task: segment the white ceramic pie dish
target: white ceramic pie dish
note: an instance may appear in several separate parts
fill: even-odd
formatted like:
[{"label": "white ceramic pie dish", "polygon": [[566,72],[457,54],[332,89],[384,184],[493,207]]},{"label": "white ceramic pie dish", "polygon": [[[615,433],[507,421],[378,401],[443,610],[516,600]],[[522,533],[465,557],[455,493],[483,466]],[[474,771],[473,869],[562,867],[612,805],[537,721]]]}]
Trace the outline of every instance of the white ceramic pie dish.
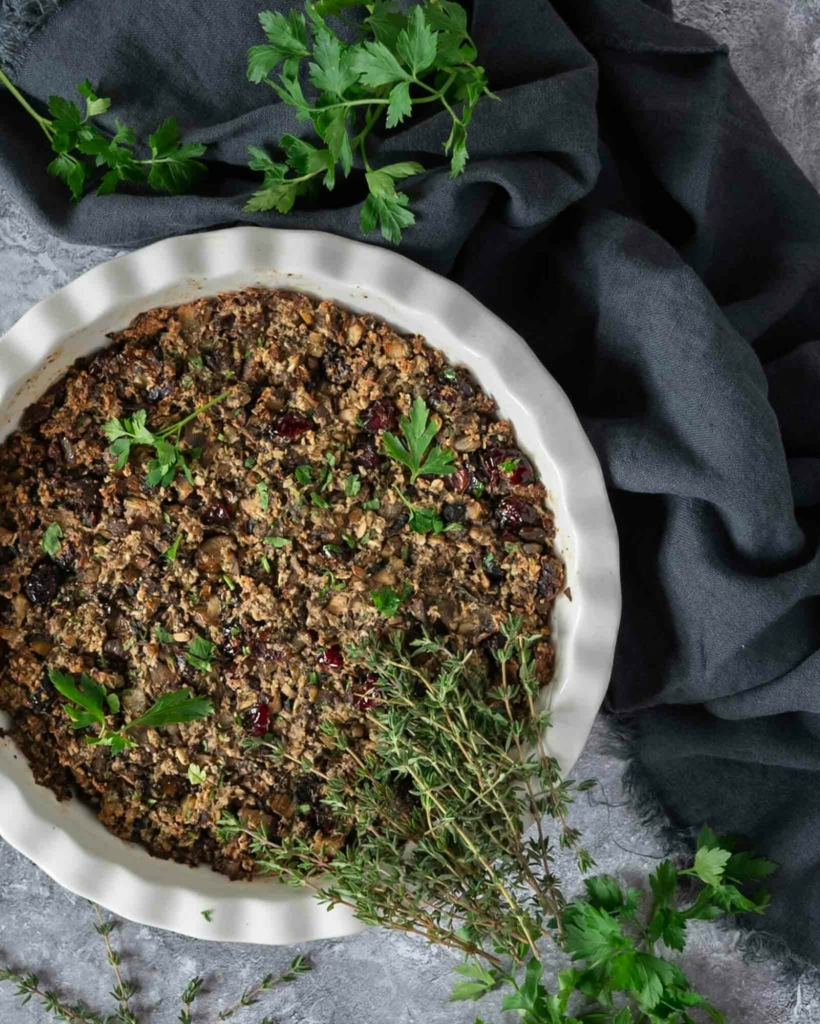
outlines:
[{"label": "white ceramic pie dish", "polygon": [[[557,657],[555,678],[543,697],[551,706],[554,724],[546,740],[567,771],[581,752],[608,685],[620,613],[619,561],[616,530],[599,464],[567,397],[520,337],[460,287],[392,252],[322,233],[241,227],[166,240],[100,265],[35,306],[0,340],[0,441],[15,428],[23,411],[78,358],[104,345],[106,333],[124,328],[135,315],[154,306],[179,304],[200,296],[257,285],[301,290],[382,317],[403,331],[418,332],[455,362],[467,365],[515,426],[521,444],[535,462],[549,492],[557,526],[556,547],[565,564],[571,598],[559,596],[552,621]],[[77,800],[60,804],[49,790],[36,785],[24,758],[7,737],[0,742],[0,835],[65,887],[128,919],[204,939],[284,944],[353,933],[364,928],[347,911],[322,909],[308,892],[287,887],[269,879],[235,883],[205,867],[195,868],[155,859],[140,847],[117,839]]]}]

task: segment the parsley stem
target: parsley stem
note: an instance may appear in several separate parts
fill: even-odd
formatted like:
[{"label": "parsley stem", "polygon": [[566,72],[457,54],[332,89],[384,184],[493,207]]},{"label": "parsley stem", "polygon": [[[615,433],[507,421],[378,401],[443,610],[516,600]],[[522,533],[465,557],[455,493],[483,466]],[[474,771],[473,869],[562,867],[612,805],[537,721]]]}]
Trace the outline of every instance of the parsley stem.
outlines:
[{"label": "parsley stem", "polygon": [[230,389],[215,397],[196,409],[186,417],[177,423],[165,428],[158,433],[157,437],[164,439],[173,433],[179,431],[190,422],[217,403],[223,401],[230,393]]},{"label": "parsley stem", "polygon": [[0,67],[0,84],[4,85],[12,95],[37,122],[50,141],[53,139],[55,133],[52,124],[50,120],[39,115],[15,86]]},{"label": "parsley stem", "polygon": [[380,105],[387,106],[391,102],[387,99],[373,98],[350,101],[343,101],[321,107],[322,112],[339,108],[346,108],[360,106]]},{"label": "parsley stem", "polygon": [[444,102],[443,97],[454,81],[457,73],[453,72],[443,87],[439,90],[434,90],[417,80],[416,83],[428,89],[433,95],[418,99],[413,99],[413,104],[420,104],[433,103],[440,99]]},{"label": "parsley stem", "polygon": [[361,132],[352,140],[351,148],[355,149],[359,145],[363,143],[363,141],[373,128],[381,115],[381,110],[379,106],[376,106],[375,109],[368,114],[365,125]]}]

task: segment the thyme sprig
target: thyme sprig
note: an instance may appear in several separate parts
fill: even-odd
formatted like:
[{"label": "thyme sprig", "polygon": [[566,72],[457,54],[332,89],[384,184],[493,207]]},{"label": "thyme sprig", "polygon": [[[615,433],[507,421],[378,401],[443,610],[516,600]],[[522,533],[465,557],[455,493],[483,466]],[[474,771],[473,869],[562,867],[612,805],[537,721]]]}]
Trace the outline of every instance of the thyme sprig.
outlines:
[{"label": "thyme sprig", "polygon": [[258,1003],[260,995],[273,990],[283,984],[290,984],[311,970],[311,965],[304,955],[298,955],[284,972],[278,975],[268,974],[257,984],[246,988],[238,1000],[231,1006],[219,1013],[218,1020],[223,1021],[228,1019],[241,1009]]},{"label": "thyme sprig", "polygon": [[[772,863],[740,851],[705,828],[691,868],[664,861],[649,878],[648,893],[626,888],[606,874],[585,878],[585,895],[566,901],[555,871],[556,846],[573,851],[579,870],[585,874],[594,866],[567,814],[572,793],[594,785],[565,780],[545,741],[550,715],[541,709],[537,635],[523,635],[518,618],[503,624],[503,644],[489,662],[478,650],[462,653],[429,636],[409,643],[398,631],[387,641],[373,638],[348,653],[377,677],[380,697],[367,712],[375,749],[364,755],[352,748],[340,727],[324,723],[325,737],[357,765],[353,773],[326,779],[326,804],[339,829],[352,837],[339,853],[296,837],[275,841],[229,814],[220,822],[222,841],[243,843],[261,868],[292,884],[312,888],[322,904],[349,906],[362,921],[412,933],[466,954],[451,998],[472,1001],[503,985],[507,990],[501,1009],[518,1013],[526,1024],[695,1024],[689,1011],[700,1008],[721,1024],[723,1015],[694,990],[678,965],[659,954],[657,946],[682,950],[688,921],[739,912],[762,912],[768,898],[765,892],[743,892],[775,870]],[[559,973],[557,992],[547,990],[537,944],[546,937],[560,944],[572,963]],[[522,817],[535,820],[535,835],[528,838],[521,828]]]},{"label": "thyme sprig", "polygon": [[17,986],[15,994],[20,997],[22,1005],[26,1005],[33,999],[39,1001],[45,1011],[51,1015],[54,1020],[71,1024],[105,1024],[105,1019],[80,1004],[71,1005],[62,1001],[54,992],[41,988],[38,976],[32,973],[23,974],[7,967],[0,967],[0,982],[9,982]]},{"label": "thyme sprig", "polygon": [[113,947],[110,936],[115,926],[113,920],[106,921],[103,917],[99,907],[92,903],[97,919],[96,931],[103,937],[105,944],[107,959],[114,973],[116,983],[110,994],[117,1004],[115,1019],[118,1024],[139,1024],[130,1006],[130,999],[135,993],[135,987],[131,982],[124,979],[120,969],[121,961],[120,955]]}]

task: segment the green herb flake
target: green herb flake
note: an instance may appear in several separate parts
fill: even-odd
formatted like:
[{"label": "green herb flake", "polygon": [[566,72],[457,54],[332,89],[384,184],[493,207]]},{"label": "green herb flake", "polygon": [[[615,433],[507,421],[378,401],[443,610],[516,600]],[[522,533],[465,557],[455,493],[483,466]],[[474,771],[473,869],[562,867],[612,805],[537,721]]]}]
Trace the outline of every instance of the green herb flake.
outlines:
[{"label": "green herb flake", "polygon": [[256,484],[255,488],[259,501],[260,507],[262,511],[268,511],[270,503],[269,486],[266,481],[261,481]]},{"label": "green herb flake", "polygon": [[206,922],[211,923],[213,920],[213,910],[211,909],[201,910],[201,915],[205,920]]},{"label": "green herb flake", "polygon": [[294,475],[296,480],[299,485],[303,487],[309,486],[312,482],[313,478],[313,471],[311,465],[301,465],[295,468]]},{"label": "green herb flake", "polygon": [[213,642],[204,637],[197,636],[187,646],[185,652],[185,659],[189,665],[200,671],[205,673],[210,672],[215,658],[216,646]]},{"label": "green herb flake", "polygon": [[207,780],[207,772],[205,768],[201,768],[193,763],[189,763],[187,775],[189,782],[194,786],[203,785]]},{"label": "green herb flake", "polygon": [[346,496],[350,498],[355,497],[360,492],[362,484],[361,477],[355,473],[350,473],[345,479],[344,488]]},{"label": "green herb flake", "polygon": [[321,495],[315,492],[311,492],[310,497],[311,503],[316,507],[323,509],[327,509],[330,507],[328,501]]},{"label": "green herb flake", "polygon": [[256,464],[256,459],[252,456],[246,457],[243,464],[246,469],[253,469]]},{"label": "green herb flake", "polygon": [[267,573],[271,573],[272,569],[271,563],[266,555],[262,555],[260,562],[264,571]]},{"label": "green herb flake", "polygon": [[44,553],[53,558],[59,554],[61,549],[61,541],[64,535],[62,529],[58,523],[54,522],[47,526],[44,532],[41,545]]},{"label": "green herb flake", "polygon": [[410,585],[406,584],[398,590],[389,587],[383,587],[371,592],[370,596],[373,604],[377,611],[386,618],[391,618],[396,615],[401,605],[413,592]]},{"label": "green herb flake", "polygon": [[154,635],[161,644],[170,645],[176,642],[173,635],[162,626],[158,624],[154,628]]},{"label": "green herb flake", "polygon": [[285,547],[291,543],[289,538],[278,536],[270,536],[265,538],[264,539],[264,543],[269,545],[277,549]]},{"label": "green herb flake", "polygon": [[163,554],[164,558],[171,562],[175,561],[178,555],[179,550],[183,534],[179,533],[173,542]]},{"label": "green herb flake", "polygon": [[377,511],[380,507],[380,502],[378,498],[373,498],[362,503],[362,509],[369,511]]}]

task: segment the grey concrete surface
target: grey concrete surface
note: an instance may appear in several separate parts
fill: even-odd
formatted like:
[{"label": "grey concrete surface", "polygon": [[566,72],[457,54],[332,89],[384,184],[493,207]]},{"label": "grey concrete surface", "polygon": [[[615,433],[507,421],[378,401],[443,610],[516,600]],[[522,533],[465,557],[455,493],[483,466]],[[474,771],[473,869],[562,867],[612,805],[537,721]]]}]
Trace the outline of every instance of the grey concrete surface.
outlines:
[{"label": "grey concrete surface", "polygon": [[[472,1024],[478,1011],[488,1024],[511,1020],[492,998],[477,1006],[447,1003],[454,957],[407,937],[373,930],[359,937],[300,946],[316,969],[296,985],[284,987],[235,1017],[236,1024],[258,1024],[265,1014],[284,1024]],[[820,113],[817,102],[820,73],[820,0],[676,0],[678,15],[732,44],[732,61],[779,135],[811,179],[820,185]],[[110,1011],[111,978],[90,906],[57,886],[21,856],[0,841],[0,962],[39,973],[44,983],[70,1000],[81,998],[98,1012]],[[196,1021],[213,1022],[219,1009],[265,973],[282,969],[298,950],[206,943],[120,921],[112,937],[124,958],[123,973],[139,986],[134,1002],[141,1024],[173,1024],[179,1012],[178,994],[195,974],[206,979]],[[787,973],[777,957],[751,955],[737,932],[702,923],[692,934],[683,965],[704,994],[724,1010],[732,1024],[820,1024],[820,984],[812,973]],[[608,725],[600,719],[577,772],[603,781],[572,812],[601,868],[634,882],[661,854],[657,840],[625,798],[621,784],[623,763],[610,753]],[[115,253],[63,244],[36,230],[7,196],[0,193],[0,334],[39,299]],[[46,1018],[34,1003],[22,1008],[7,986],[0,986],[0,1024],[33,1024]]]}]

